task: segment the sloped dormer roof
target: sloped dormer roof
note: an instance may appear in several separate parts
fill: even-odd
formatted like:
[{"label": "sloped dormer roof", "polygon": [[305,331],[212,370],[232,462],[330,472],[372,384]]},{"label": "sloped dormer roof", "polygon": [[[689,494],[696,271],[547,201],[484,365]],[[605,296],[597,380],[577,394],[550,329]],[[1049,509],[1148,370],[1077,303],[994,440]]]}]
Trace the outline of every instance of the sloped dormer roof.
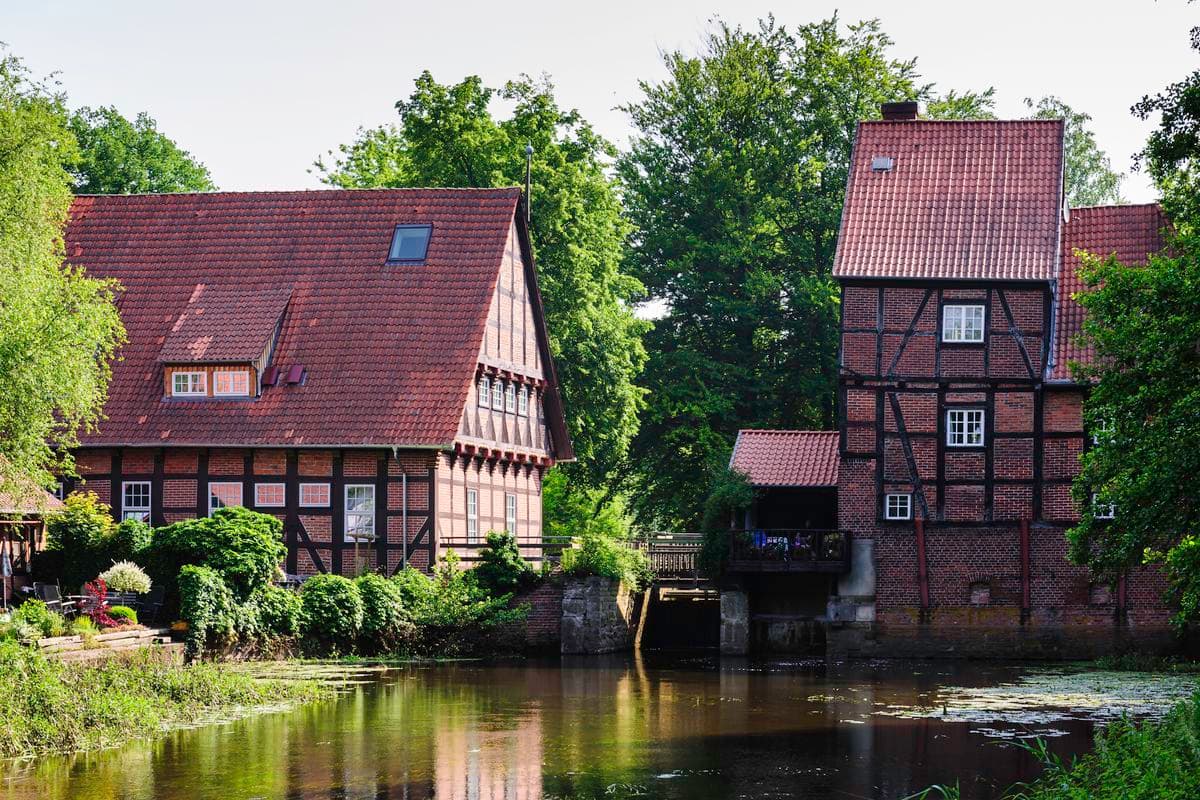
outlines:
[{"label": "sloped dormer roof", "polygon": [[1071,382],[1071,362],[1089,363],[1094,357],[1093,349],[1080,339],[1085,317],[1085,310],[1075,299],[1075,295],[1085,289],[1078,272],[1080,261],[1076,252],[1083,251],[1102,258],[1113,254],[1121,263],[1131,266],[1146,265],[1150,254],[1162,251],[1166,243],[1164,236],[1169,223],[1158,204],[1099,206],[1072,209],[1063,230],[1060,269],[1057,288],[1053,357],[1048,369],[1048,381]]},{"label": "sloped dormer roof", "polygon": [[291,289],[257,290],[216,288],[200,283],[195,285],[192,295],[166,337],[159,355],[159,362],[166,363],[200,362],[215,363],[249,362],[259,357],[273,337],[291,294]]},{"label": "sloped dormer roof", "polygon": [[[515,224],[531,285],[537,287],[516,188],[494,189],[411,189],[86,196],[75,199],[66,235],[67,258],[93,275],[116,278],[124,288],[119,303],[129,339],[114,367],[104,423],[81,439],[91,445],[452,446],[474,374],[488,311],[511,230]],[[209,320],[194,331],[188,311],[205,298],[252,304],[254,309],[218,309],[226,325],[246,325],[250,338],[230,345],[240,355],[262,340],[270,317],[286,303],[272,363],[282,369],[304,366],[308,380],[269,387],[252,403],[217,399],[162,401],[161,354],[204,349],[195,336],[215,335],[210,304],[202,316]],[[426,258],[418,263],[386,263],[396,224],[427,224],[433,227]],[[546,412],[557,458],[572,457],[548,351]],[[548,348],[537,289],[531,292],[540,347]]]},{"label": "sloped dormer roof", "polygon": [[983,121],[908,121],[861,121],[854,148],[833,273],[838,278],[924,279],[1053,281],[1057,267],[1063,184],[1063,124],[1061,120]]},{"label": "sloped dormer roof", "polygon": [[729,467],[746,475],[752,485],[758,487],[835,487],[838,482],[839,455],[838,451],[839,431],[764,430],[744,429],[738,433]]}]

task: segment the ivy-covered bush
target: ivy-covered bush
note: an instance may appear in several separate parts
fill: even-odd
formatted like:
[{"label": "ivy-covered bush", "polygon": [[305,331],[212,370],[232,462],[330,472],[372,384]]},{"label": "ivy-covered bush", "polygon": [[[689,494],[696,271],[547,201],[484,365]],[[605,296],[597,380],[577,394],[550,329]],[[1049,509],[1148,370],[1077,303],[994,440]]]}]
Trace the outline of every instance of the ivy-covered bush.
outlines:
[{"label": "ivy-covered bush", "polygon": [[188,626],[185,642],[186,654],[189,661],[199,660],[207,650],[221,650],[231,645],[236,640],[235,615],[235,600],[230,589],[215,570],[209,567],[187,564],[182,567],[177,578],[181,602],[181,616]]},{"label": "ivy-covered bush", "polygon": [[282,542],[282,523],[278,518],[239,507],[217,509],[211,517],[181,521],[155,530],[148,552],[148,565],[153,578],[164,585],[170,599],[176,578],[185,564],[209,567],[219,574],[239,602],[244,602],[257,589],[269,584],[280,575],[280,565],[286,554],[286,548]]},{"label": "ivy-covered bush", "polygon": [[150,578],[142,568],[130,561],[118,561],[98,576],[102,579],[110,590],[120,592],[132,592],[140,594],[144,594],[150,591],[152,583]]},{"label": "ivy-covered bush", "polygon": [[573,542],[572,547],[562,552],[562,567],[565,574],[576,576],[600,576],[618,580],[635,589],[647,587],[654,578],[647,554],[604,536],[586,535]]},{"label": "ivy-covered bush", "polygon": [[134,519],[126,519],[118,524],[113,531],[111,537],[102,545],[106,555],[110,560],[139,562],[143,560],[152,540],[153,528],[143,521]]},{"label": "ivy-covered bush", "polygon": [[122,605],[109,606],[108,612],[109,616],[119,624],[138,624],[138,619],[136,613],[132,608]]},{"label": "ivy-covered bush", "polygon": [[473,570],[474,578],[480,586],[494,596],[500,596],[517,592],[531,587],[538,581],[538,576],[529,563],[521,557],[515,536],[507,532],[491,531],[486,535],[486,546],[479,551],[479,562]]},{"label": "ivy-covered bush", "polygon": [[404,649],[411,641],[415,632],[413,624],[406,617],[400,589],[395,583],[376,573],[366,573],[357,578],[355,582],[363,603],[363,618],[360,637],[360,646],[363,651],[373,653],[389,653]]},{"label": "ivy-covered bush", "polygon": [[303,585],[301,591],[302,606],[301,629],[306,647],[317,652],[334,653],[346,653],[352,651],[362,628],[364,611],[362,598],[354,582],[339,575],[323,574],[310,577]]},{"label": "ivy-covered bush", "polygon": [[302,613],[302,601],[299,593],[277,586],[269,585],[259,588],[251,597],[250,603],[257,607],[258,620],[262,636],[269,640],[292,640],[300,634]]}]

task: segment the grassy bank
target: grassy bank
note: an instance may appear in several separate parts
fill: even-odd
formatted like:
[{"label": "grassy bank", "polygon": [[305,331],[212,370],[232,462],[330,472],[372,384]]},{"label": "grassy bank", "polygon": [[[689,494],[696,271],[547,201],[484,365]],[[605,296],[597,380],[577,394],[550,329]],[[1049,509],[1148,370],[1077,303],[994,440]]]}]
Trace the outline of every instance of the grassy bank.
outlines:
[{"label": "grassy bank", "polygon": [[219,664],[197,664],[185,667],[167,663],[145,652],[92,665],[63,664],[12,642],[0,642],[0,756],[7,757],[100,749],[200,721],[235,715],[256,707],[288,705],[312,701],[326,696],[331,691],[314,682],[260,680]]}]

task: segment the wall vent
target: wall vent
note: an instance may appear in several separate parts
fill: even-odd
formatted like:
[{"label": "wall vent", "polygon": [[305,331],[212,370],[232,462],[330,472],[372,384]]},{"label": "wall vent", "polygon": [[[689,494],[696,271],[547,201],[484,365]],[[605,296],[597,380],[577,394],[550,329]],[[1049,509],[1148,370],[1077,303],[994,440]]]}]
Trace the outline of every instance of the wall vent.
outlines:
[{"label": "wall vent", "polygon": [[305,367],[301,365],[292,365],[288,370],[286,374],[285,381],[287,384],[294,385],[303,383],[305,376]]}]

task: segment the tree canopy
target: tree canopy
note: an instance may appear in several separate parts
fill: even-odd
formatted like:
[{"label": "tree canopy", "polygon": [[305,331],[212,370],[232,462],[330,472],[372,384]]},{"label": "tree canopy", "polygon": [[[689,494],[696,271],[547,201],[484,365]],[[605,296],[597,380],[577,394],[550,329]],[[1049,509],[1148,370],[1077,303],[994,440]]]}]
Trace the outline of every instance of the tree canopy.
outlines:
[{"label": "tree canopy", "polygon": [[46,486],[52,485],[54,468],[71,469],[70,447],[77,443],[78,431],[98,422],[106,396],[111,360],[125,336],[114,302],[115,283],[88,278],[82,269],[64,265],[63,231],[71,202],[71,178],[65,167],[76,157],[75,140],[67,126],[62,94],[31,79],[23,63],[9,54],[0,58],[0,457],[0,486],[11,487],[23,474]]},{"label": "tree canopy", "polygon": [[1036,101],[1026,97],[1025,104],[1032,112],[1032,119],[1061,119],[1065,120],[1064,165],[1066,198],[1069,205],[1075,207],[1125,203],[1119,191],[1125,176],[1112,170],[1109,158],[1099,147],[1089,126],[1092,118],[1086,114],[1075,110],[1057,97],[1047,95]]},{"label": "tree canopy", "polygon": [[878,117],[882,101],[924,99],[932,113],[955,119],[991,115],[993,90],[933,96],[932,86],[920,83],[914,61],[891,58],[891,41],[876,20],[845,26],[835,17],[791,30],[767,19],[751,30],[716,22],[697,56],[674,51],[663,56],[669,77],[659,83],[642,82],[642,99],[625,107],[637,132],[629,152],[617,161],[628,213],[634,229],[628,263],[665,314],[647,336],[649,401],[635,446],[635,509],[644,523],[697,529],[709,483],[727,461],[735,430],[746,425],[826,429],[834,424],[839,297],[830,274],[857,121]]},{"label": "tree canopy", "polygon": [[[647,326],[633,314],[632,301],[641,294],[641,285],[622,270],[622,252],[630,228],[622,216],[616,184],[605,170],[616,151],[576,111],[560,109],[548,79],[536,80],[523,76],[496,91],[474,76],[453,85],[442,85],[426,72],[417,78],[414,93],[396,103],[400,124],[360,131],[355,141],[340,147],[331,164],[319,159],[315,166],[324,182],[340,187],[425,186],[510,186],[524,183],[526,144],[533,145],[531,233],[551,340],[578,464],[565,465],[573,487],[584,490],[607,486],[624,464],[644,399],[635,382],[646,358],[640,338]],[[493,117],[492,103],[497,97],[514,105],[508,118]]]},{"label": "tree canopy", "polygon": [[132,122],[120,114],[114,106],[95,108],[83,107],[69,115],[69,127],[79,145],[79,158],[70,168],[76,193],[84,194],[115,194],[206,191],[216,188],[206,167],[157,129],[157,123],[145,113],[139,113]]}]

